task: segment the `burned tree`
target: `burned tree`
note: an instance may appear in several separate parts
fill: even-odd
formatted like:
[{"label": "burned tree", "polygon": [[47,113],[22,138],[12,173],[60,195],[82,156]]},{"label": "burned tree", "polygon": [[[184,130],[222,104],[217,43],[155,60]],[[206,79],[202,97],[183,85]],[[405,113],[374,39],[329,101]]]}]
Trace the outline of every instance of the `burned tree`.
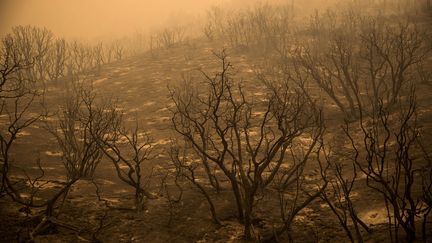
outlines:
[{"label": "burned tree", "polygon": [[[154,147],[148,134],[141,130],[137,123],[133,129],[125,128],[119,112],[115,108],[111,106],[110,111],[113,119],[107,120],[105,126],[110,129],[110,134],[101,134],[97,132],[92,134],[96,138],[101,149],[115,167],[117,176],[124,182],[135,189],[135,209],[139,212],[145,207],[145,199],[152,199],[157,198],[147,188],[153,173],[153,168],[148,163],[153,157],[152,152]],[[100,109],[97,113],[102,114],[106,113],[106,109]]]},{"label": "burned tree", "polygon": [[359,110],[370,112],[369,107],[376,107],[381,99],[386,108],[394,105],[400,95],[405,95],[404,91],[409,89],[410,84],[416,79],[423,62],[430,49],[425,42],[426,37],[413,22],[401,21],[387,27],[381,18],[370,16],[366,17],[344,14],[348,17],[334,15],[325,28],[326,32],[315,38],[325,43],[321,50],[316,50],[317,42],[313,41],[309,44],[303,44],[295,48],[285,56],[283,60],[292,60],[292,64],[320,88],[335,104],[342,112],[347,119],[353,120],[359,118]]},{"label": "burned tree", "polygon": [[416,238],[416,218],[424,213],[421,203],[422,197],[416,194],[414,189],[418,186],[422,187],[421,173],[424,168],[423,162],[417,158],[416,154],[419,150],[419,128],[416,121],[416,115],[417,107],[415,97],[414,89],[412,89],[410,95],[398,100],[398,109],[391,112],[386,108],[382,101],[373,113],[367,116],[361,113],[358,125],[360,129],[360,139],[358,139],[355,131],[352,125],[347,125],[345,129],[346,134],[350,140],[356,156],[353,159],[354,163],[366,177],[366,182],[368,186],[382,195],[388,212],[390,238],[398,243],[399,239],[399,229],[401,228],[405,231],[407,241],[412,243]]},{"label": "burned tree", "polygon": [[[321,174],[324,180],[329,184],[325,191],[320,195],[321,199],[328,205],[330,209],[337,218],[341,226],[344,230],[351,242],[363,242],[363,238],[360,229],[360,227],[370,233],[370,229],[366,224],[358,215],[352,196],[354,191],[355,184],[358,184],[358,169],[355,163],[352,162],[347,154],[351,153],[347,151],[341,152],[336,152],[331,149],[322,149],[322,156],[317,157],[319,158],[321,166]],[[345,161],[348,157],[348,164],[345,164]],[[353,231],[351,228],[351,223],[354,229]],[[357,153],[354,160],[358,157]],[[353,172],[349,174],[347,171]]]},{"label": "burned tree", "polygon": [[[175,129],[186,142],[182,146],[190,144],[191,148],[188,158],[192,161],[200,161],[195,165],[201,167],[210,183],[215,187],[219,177],[218,172],[222,172],[224,178],[228,180],[235,199],[238,220],[244,224],[244,234],[247,239],[252,237],[252,221],[254,217],[254,209],[257,204],[257,196],[273,184],[275,177],[287,176],[289,182],[297,181],[301,176],[307,160],[307,156],[297,161],[290,160],[287,155],[294,151],[293,146],[303,137],[309,137],[312,142],[306,144],[306,151],[314,151],[318,144],[319,138],[323,131],[323,126],[320,114],[312,103],[299,91],[290,88],[287,83],[282,81],[275,84],[267,81],[267,99],[259,101],[254,101],[245,90],[243,84],[234,82],[232,72],[233,68],[225,52],[215,54],[220,62],[220,70],[213,77],[202,71],[205,90],[201,90],[189,82],[183,83],[181,88],[171,89],[171,97],[174,103],[172,122]],[[320,194],[309,197],[304,201],[305,205]],[[296,211],[291,214],[292,218],[303,207],[296,207]],[[282,183],[281,191],[287,189],[288,183]],[[284,225],[280,231],[287,230]],[[178,160],[175,165],[179,165]]]},{"label": "burned tree", "polygon": [[96,98],[94,93],[86,87],[82,87],[80,83],[76,83],[71,91],[67,96],[64,107],[60,107],[58,115],[58,123],[54,128],[51,124],[47,124],[49,130],[55,137],[61,149],[63,162],[68,174],[67,173],[68,180],[72,181],[84,178],[91,178],[102,157],[102,152],[97,145],[97,140],[92,137],[92,133],[95,129],[99,133],[106,133],[110,131],[107,128],[99,125],[103,122],[105,122],[112,117],[95,116],[94,109],[96,109]]},{"label": "burned tree", "polygon": [[58,81],[58,79],[64,77],[65,75],[67,56],[66,57],[67,51],[67,45],[65,40],[63,39],[56,39],[53,44],[48,54],[48,62],[47,69],[46,71],[50,80],[54,81]]},{"label": "burned tree", "polygon": [[[84,138],[77,136],[78,131],[76,125],[82,117],[78,117],[79,103],[78,98],[68,104],[59,117],[59,128],[50,129],[55,134],[63,151],[63,160],[67,175],[67,181],[61,184],[61,189],[52,193],[47,200],[36,199],[44,185],[51,181],[44,180],[45,172],[39,159],[36,166],[41,174],[34,178],[30,177],[24,168],[19,168],[13,165],[10,152],[20,132],[46,117],[46,113],[33,113],[29,111],[42,103],[44,94],[38,82],[27,78],[27,68],[32,68],[27,60],[23,61],[22,56],[15,45],[15,40],[10,35],[2,40],[1,61],[1,71],[2,76],[1,85],[1,115],[7,118],[2,122],[0,138],[1,144],[2,192],[8,195],[13,201],[22,205],[26,208],[45,208],[42,216],[38,215],[38,224],[30,233],[30,239],[47,229],[53,224],[62,224],[54,223],[58,201],[66,197],[72,185],[78,180],[86,176],[91,176],[98,162],[98,155],[91,149],[92,145]],[[24,178],[11,178],[11,167],[16,172],[23,172]],[[24,196],[28,191],[29,197]],[[22,184],[27,185],[23,188]]]},{"label": "burned tree", "polygon": [[100,126],[113,118],[106,116],[95,116],[93,110],[97,107],[95,95],[92,91],[85,88],[80,83],[76,83],[66,96],[65,104],[58,109],[56,122],[45,121],[46,128],[56,139],[62,155],[61,158],[66,174],[66,180],[63,184],[62,189],[57,192],[48,200],[40,205],[28,205],[34,207],[39,207],[46,206],[45,214],[48,221],[40,224],[50,223],[51,217],[55,217],[56,204],[61,197],[64,200],[67,196],[71,187],[78,181],[82,179],[92,179],[95,171],[102,158],[103,153],[98,146],[97,141],[91,136],[91,132],[96,131],[101,134],[105,134],[109,132],[108,127]]},{"label": "burned tree", "polygon": [[32,68],[29,68],[26,73],[27,77],[26,78],[41,82],[47,81],[48,77],[47,71],[50,59],[49,53],[52,47],[54,37],[53,33],[49,30],[45,28],[41,28],[32,26],[17,26],[12,29],[12,36],[16,42],[15,48],[22,56],[23,60],[29,63],[33,63]]},{"label": "burned tree", "polygon": [[27,79],[26,73],[33,68],[33,63],[29,63],[29,60],[24,60],[22,55],[18,51],[17,41],[9,35],[2,39],[0,53],[0,113],[1,117],[0,128],[0,159],[2,171],[1,193],[5,193],[9,195],[14,199],[21,199],[19,192],[14,187],[10,179],[11,159],[10,154],[13,146],[18,138],[18,134],[42,118],[44,114],[35,114],[30,112],[30,109],[41,104],[43,94],[43,90],[33,80]]},{"label": "burned tree", "polygon": [[[176,180],[178,180],[178,177],[184,177],[194,185],[203,195],[208,203],[212,219],[215,224],[220,225],[222,224],[217,215],[216,208],[211,197],[210,193],[206,187],[199,182],[199,178],[200,167],[202,162],[195,163],[191,161],[192,157],[189,157],[189,149],[191,149],[191,144],[184,144],[181,151],[180,146],[177,142],[173,141],[171,147],[170,154],[171,160],[175,167],[176,171]],[[206,171],[207,175],[211,178],[213,178],[209,180],[218,183],[217,179],[210,171]],[[219,184],[212,186],[220,191]],[[206,169],[210,169],[207,166]]]}]

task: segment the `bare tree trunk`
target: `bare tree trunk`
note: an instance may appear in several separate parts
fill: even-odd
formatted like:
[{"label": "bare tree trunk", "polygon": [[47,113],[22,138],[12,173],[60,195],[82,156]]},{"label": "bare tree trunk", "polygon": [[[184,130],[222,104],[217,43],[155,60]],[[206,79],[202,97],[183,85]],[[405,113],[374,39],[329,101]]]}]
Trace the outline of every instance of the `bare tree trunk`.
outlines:
[{"label": "bare tree trunk", "polygon": [[243,207],[242,198],[239,186],[238,187],[238,182],[235,177],[236,176],[231,175],[229,179],[230,179],[231,184],[233,191],[234,196],[236,201],[237,211],[237,216],[239,221],[243,223],[244,221],[244,216]]},{"label": "bare tree trunk", "polygon": [[198,183],[194,183],[194,184],[202,193],[205,197],[209,205],[212,217],[213,220],[215,224],[221,225],[221,223],[218,218],[217,215],[215,207],[213,202],[205,189]]}]

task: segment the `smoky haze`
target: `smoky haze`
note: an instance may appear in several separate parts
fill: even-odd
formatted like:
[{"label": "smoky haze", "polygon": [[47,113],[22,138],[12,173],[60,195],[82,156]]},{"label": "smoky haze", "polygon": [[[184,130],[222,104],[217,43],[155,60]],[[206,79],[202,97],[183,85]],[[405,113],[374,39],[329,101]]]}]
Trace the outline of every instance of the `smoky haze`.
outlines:
[{"label": "smoky haze", "polygon": [[94,39],[123,36],[136,31],[146,30],[179,21],[189,21],[203,11],[213,5],[217,5],[227,1],[224,0],[110,0],[0,0],[0,35],[7,33],[13,26],[20,25],[29,25],[44,26],[51,30],[57,35],[69,38]]}]

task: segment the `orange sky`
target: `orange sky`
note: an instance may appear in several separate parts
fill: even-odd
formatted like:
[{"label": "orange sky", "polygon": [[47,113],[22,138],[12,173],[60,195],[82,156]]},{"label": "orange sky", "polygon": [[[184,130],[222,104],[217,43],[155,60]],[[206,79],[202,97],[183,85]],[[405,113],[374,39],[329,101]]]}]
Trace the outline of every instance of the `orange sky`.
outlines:
[{"label": "orange sky", "polygon": [[50,29],[59,36],[90,39],[97,38],[103,38],[109,36],[120,36],[132,33],[137,30],[146,30],[151,26],[164,25],[170,18],[172,23],[175,16],[194,16],[206,9],[213,4],[220,4],[228,0],[0,0],[0,36],[9,31],[12,26],[29,24],[33,25],[44,26]]}]

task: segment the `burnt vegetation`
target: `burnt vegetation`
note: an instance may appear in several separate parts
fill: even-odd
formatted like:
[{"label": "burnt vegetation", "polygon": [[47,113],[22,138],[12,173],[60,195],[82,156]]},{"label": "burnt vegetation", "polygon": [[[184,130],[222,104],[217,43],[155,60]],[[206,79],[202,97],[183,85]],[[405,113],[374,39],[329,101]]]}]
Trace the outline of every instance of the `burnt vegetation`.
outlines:
[{"label": "burnt vegetation", "polygon": [[[344,1],[325,10],[316,10],[296,1],[273,5],[262,4],[247,9],[211,8],[201,20],[199,28],[183,25],[168,26],[148,34],[139,33],[127,38],[89,44],[57,37],[49,29],[32,26],[18,26],[1,39],[0,60],[0,212],[10,223],[1,224],[2,240],[25,242],[52,240],[104,242],[117,241],[302,242],[339,241],[430,242],[432,238],[432,176],[430,99],[432,79],[432,45],[429,27],[432,15],[430,1],[397,0]],[[162,90],[154,90],[159,100],[147,100],[127,82],[121,84],[137,94],[128,96],[114,89],[109,92],[105,88],[116,83],[99,77],[121,78],[123,74],[110,71],[119,65],[133,71],[130,60],[145,66],[152,62],[163,63],[172,56],[181,56],[181,63],[190,68],[181,67],[174,80],[157,84]],[[58,153],[45,155],[41,146],[32,140],[35,129],[42,134],[44,145]],[[158,234],[167,234],[166,238],[147,238],[138,232],[156,230]],[[25,146],[35,146],[31,154],[23,155]],[[148,106],[161,102],[163,109],[155,110]],[[142,72],[145,82],[154,82]],[[148,122],[147,117],[153,117],[156,122]]]}]

